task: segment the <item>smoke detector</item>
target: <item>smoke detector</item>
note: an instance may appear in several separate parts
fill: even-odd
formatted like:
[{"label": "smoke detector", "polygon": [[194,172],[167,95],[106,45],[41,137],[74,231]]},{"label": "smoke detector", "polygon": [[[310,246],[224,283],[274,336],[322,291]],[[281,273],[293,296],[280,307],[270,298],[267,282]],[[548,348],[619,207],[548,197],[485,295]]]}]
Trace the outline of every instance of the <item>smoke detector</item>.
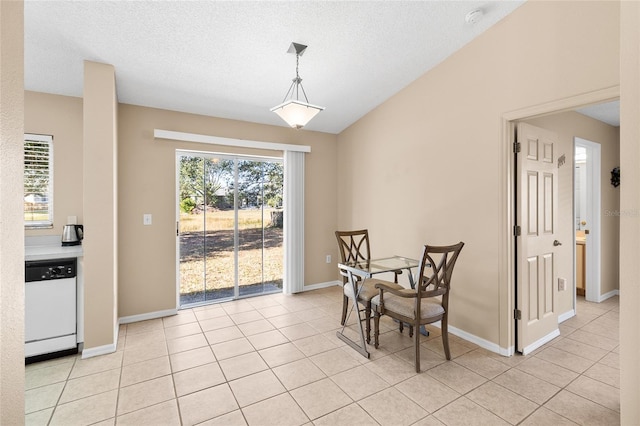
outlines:
[{"label": "smoke detector", "polygon": [[485,13],[481,9],[477,9],[468,13],[465,17],[465,22],[469,24],[474,24],[478,22],[482,17]]}]

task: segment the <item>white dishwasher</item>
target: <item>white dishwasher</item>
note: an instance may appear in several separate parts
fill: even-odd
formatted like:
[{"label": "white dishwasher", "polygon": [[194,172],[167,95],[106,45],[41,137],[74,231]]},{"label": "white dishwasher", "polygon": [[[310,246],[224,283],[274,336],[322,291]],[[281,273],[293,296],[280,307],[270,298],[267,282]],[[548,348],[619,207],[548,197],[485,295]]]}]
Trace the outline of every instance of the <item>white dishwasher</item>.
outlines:
[{"label": "white dishwasher", "polygon": [[60,259],[25,262],[25,358],[30,362],[69,354],[77,352],[76,287],[76,278],[77,262],[76,258]]}]

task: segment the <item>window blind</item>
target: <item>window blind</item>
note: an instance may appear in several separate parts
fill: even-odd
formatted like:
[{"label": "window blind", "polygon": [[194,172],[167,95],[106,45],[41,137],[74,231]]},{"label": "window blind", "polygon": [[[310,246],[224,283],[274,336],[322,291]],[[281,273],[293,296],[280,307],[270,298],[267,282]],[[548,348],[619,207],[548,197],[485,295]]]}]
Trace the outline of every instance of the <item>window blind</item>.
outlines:
[{"label": "window blind", "polygon": [[25,134],[24,141],[24,213],[25,227],[51,227],[53,223],[53,136],[47,135]]}]

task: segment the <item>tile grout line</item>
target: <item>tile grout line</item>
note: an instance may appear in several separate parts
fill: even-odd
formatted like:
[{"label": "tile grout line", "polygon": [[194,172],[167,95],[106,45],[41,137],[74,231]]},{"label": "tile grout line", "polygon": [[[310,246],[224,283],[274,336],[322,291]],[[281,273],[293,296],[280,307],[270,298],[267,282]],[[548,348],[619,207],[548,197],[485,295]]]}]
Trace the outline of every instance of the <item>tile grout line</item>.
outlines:
[{"label": "tile grout line", "polygon": [[[543,407],[548,410],[549,410],[557,415],[567,418],[561,414],[554,411],[545,406],[547,403],[564,390],[574,395],[576,395],[609,411],[616,413],[616,411],[603,405],[599,401],[594,401],[590,398],[585,397],[581,395],[573,393],[571,390],[567,389],[572,383],[574,383],[583,376],[588,379],[592,380],[604,385],[615,387],[598,379],[589,377],[585,373],[595,366],[601,363],[603,359],[612,354],[618,355],[615,351],[619,349],[619,344],[615,347],[608,350],[604,350],[605,352],[598,360],[594,361],[590,359],[584,358],[587,360],[592,362],[591,366],[587,368],[583,371],[578,373],[578,371],[576,377],[572,379],[566,384],[558,389],[553,395],[549,397],[543,402],[539,404],[523,395],[503,386],[500,384],[493,381],[498,377],[507,372],[513,370],[517,370],[518,364],[514,365],[510,365],[504,362],[501,364],[508,367],[506,370],[495,376],[493,378],[489,378],[480,374],[480,375],[485,381],[481,384],[472,388],[465,393],[461,394],[446,383],[440,381],[438,378],[431,376],[430,377],[459,394],[459,396],[453,400],[449,402],[442,407],[432,413],[427,411],[427,415],[420,420],[423,420],[430,416],[434,416],[440,410],[448,405],[464,396],[466,397],[469,393],[490,382],[505,389],[510,392],[512,392],[516,395],[521,397],[537,405],[536,409],[523,418],[519,423],[523,422]],[[275,396],[282,395],[286,393],[294,400],[296,404],[305,415],[309,418],[296,399],[291,395],[291,391],[284,384],[280,378],[273,370],[275,368],[281,366],[271,367],[266,361],[263,356],[260,352],[248,338],[248,336],[240,329],[238,324],[232,319],[234,326],[239,328],[242,335],[249,343],[255,352],[259,355],[262,360],[266,365],[268,370],[275,376],[278,382],[285,390],[285,391]],[[174,399],[176,403],[181,424],[183,423],[182,418],[182,414],[180,410],[180,404],[178,403],[178,399],[176,391],[176,386],[173,369],[171,361],[171,354],[169,353],[168,342],[165,331],[169,327],[164,327],[164,321],[160,319],[162,325],[163,325],[162,329],[163,333],[165,346],[167,350],[167,358],[169,363],[170,373],[172,377],[173,391]],[[124,365],[124,361],[126,346],[127,329],[125,327],[125,342],[123,350],[122,358],[120,361],[120,373],[118,379],[118,384],[116,402],[116,412],[114,416],[114,422],[117,422],[117,413],[118,405],[120,402],[120,393],[122,382]],[[64,382],[65,383],[61,392],[53,409],[48,422],[50,424],[58,407],[63,394],[70,380],[70,377],[77,363],[78,357],[74,358],[72,367],[70,369]],[[220,361],[217,357],[213,351],[212,346],[208,339],[206,337],[200,321],[193,310],[191,310],[192,314],[200,329],[200,332],[195,335],[202,335],[207,343],[206,348],[207,346],[212,353],[215,361],[218,365]],[[585,331],[581,329],[599,319],[604,318],[608,314],[613,312],[616,313],[618,312],[614,306],[599,314],[592,319],[583,324],[578,328],[573,331]],[[359,401],[355,401],[350,397],[351,402],[345,406],[336,409],[323,414],[319,418],[326,416],[352,404],[356,404],[358,406],[363,410],[368,413],[359,403]],[[301,318],[300,322],[309,326],[316,331],[314,335],[308,337],[313,337],[324,336],[327,332],[322,332],[309,324],[309,319],[303,320]],[[400,349],[395,348],[395,352],[391,352],[379,358],[382,359],[391,355],[396,355],[396,358],[398,358],[403,362],[408,364],[407,360],[397,355],[398,353],[407,349],[408,348]],[[279,327],[275,327],[274,324],[271,324],[271,321],[259,312],[258,308],[250,304],[253,308],[249,311],[244,311],[241,313],[253,311],[258,312],[262,316],[262,320],[269,322],[273,327],[274,325],[274,330],[278,331],[282,334]],[[292,344],[300,352],[300,348],[295,344],[295,341],[291,340],[285,334],[285,337],[288,341],[277,345],[271,346],[261,349],[262,350],[271,348],[286,344]],[[342,372],[337,373],[332,376],[328,376],[321,368],[325,376],[324,378],[308,383],[308,384],[317,382],[326,378],[330,379],[331,382],[340,388],[340,387],[335,381],[334,377]],[[237,396],[232,391],[232,394],[240,412],[243,417],[244,421],[248,423],[243,410],[244,407],[240,407],[240,404],[238,403]],[[411,379],[416,376],[412,374],[412,376],[397,383],[393,385],[382,378],[381,379],[386,382],[388,386],[385,389],[395,388],[398,384]],[[454,358],[452,361],[457,365],[476,374],[478,374],[473,370],[460,363]],[[460,357],[478,350],[478,347],[474,348],[468,348],[468,351],[455,358],[461,358]],[[314,365],[319,368],[311,358],[310,356],[303,352],[304,357],[301,359],[306,359],[310,361]],[[492,414],[501,418],[498,414],[489,409],[479,405],[482,409]],[[323,351],[319,352],[318,354],[314,354],[314,356],[331,350],[338,349],[344,350],[341,346],[337,346],[337,347]],[[274,396],[257,401],[247,406],[248,407],[253,405],[264,401],[274,397]],[[565,352],[573,356],[579,356],[566,351],[563,349],[557,347],[554,349]],[[222,374],[225,380],[224,384],[225,382],[230,388],[226,375],[222,369],[221,370]],[[438,366],[444,364],[442,363],[439,364],[421,372],[421,374],[426,372]],[[568,338],[582,344],[583,344],[587,344],[578,340],[571,339],[568,334],[564,339]],[[530,356],[533,358],[538,358],[544,360],[544,359],[538,357],[539,353],[535,353]],[[277,315],[275,317],[296,313],[290,310],[287,314]],[[433,351],[429,348],[425,346],[424,349],[428,350],[440,355],[437,351]],[[363,362],[360,362],[360,366],[367,367],[367,363]],[[544,361],[551,362],[561,368],[566,368],[559,364],[556,364],[551,361]],[[320,306],[321,305],[312,304],[316,308],[320,309]],[[586,345],[599,349],[603,349],[596,346],[590,345]],[[369,368],[368,369],[369,371],[377,376],[377,374]],[[535,377],[539,380],[549,383],[546,380]],[[145,407],[132,411],[134,412],[149,407]],[[328,308],[328,304],[322,304],[321,306]],[[376,423],[380,423],[376,419],[370,416]],[[225,311],[226,316],[231,318],[229,313]],[[287,310],[288,310],[283,304],[278,304]],[[176,327],[185,324],[178,324],[172,327]],[[94,374],[98,374],[100,372],[88,374],[87,376]],[[242,378],[240,377],[233,380],[238,380]],[[145,362],[149,360],[139,361],[140,362]],[[155,357],[151,359],[155,359],[159,357]],[[475,401],[471,400],[476,405]],[[490,360],[494,358],[489,357]],[[282,365],[286,365],[288,363],[282,364]],[[197,367],[189,367],[192,368],[198,368]],[[321,309],[326,313],[328,312]],[[290,362],[296,362],[295,360]],[[615,367],[609,367],[613,369]],[[213,418],[221,417],[217,416]],[[249,377],[247,376],[241,376],[244,377]],[[619,415],[619,410],[617,412]],[[225,415],[230,413],[225,413]],[[373,360],[370,362],[374,362]],[[522,372],[522,370],[518,370]]]}]

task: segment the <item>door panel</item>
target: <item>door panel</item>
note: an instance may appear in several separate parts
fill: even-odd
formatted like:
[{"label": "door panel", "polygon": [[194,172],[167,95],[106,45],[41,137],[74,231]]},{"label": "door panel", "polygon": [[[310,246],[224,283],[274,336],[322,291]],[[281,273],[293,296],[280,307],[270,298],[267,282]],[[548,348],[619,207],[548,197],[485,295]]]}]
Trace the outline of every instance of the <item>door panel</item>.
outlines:
[{"label": "door panel", "polygon": [[557,319],[555,284],[557,278],[555,237],[557,230],[557,170],[554,146],[558,137],[553,133],[521,122],[517,127],[517,140],[520,144],[522,150],[517,156],[518,184],[517,205],[517,223],[523,231],[517,239],[517,249],[518,257],[517,266],[516,307],[521,313],[522,320],[517,320],[517,350],[525,354],[533,350],[559,334]]},{"label": "door panel", "polygon": [[263,188],[264,170],[262,162],[246,161],[238,161],[238,188],[242,188],[243,196],[238,199],[238,221],[239,225],[238,236],[238,278],[239,292],[241,296],[262,293],[264,288],[263,283],[264,258],[263,254],[264,248],[264,229]]},{"label": "door panel", "polygon": [[538,293],[539,289],[537,284],[538,282],[538,257],[533,257],[528,259],[527,260],[527,270],[528,268],[527,280],[525,286],[528,290],[529,298],[528,296],[529,305],[528,314],[529,324],[539,319],[539,313],[537,308],[538,304]]},{"label": "door panel", "polygon": [[553,234],[554,230],[554,216],[553,212],[554,206],[554,179],[553,174],[548,173],[544,173],[543,177],[544,181],[544,186],[543,190],[544,196],[544,216],[543,221],[544,225],[543,232],[548,235],[549,234]]},{"label": "door panel", "polygon": [[[205,256],[205,215],[188,214],[184,212],[193,206],[204,205],[204,159],[199,157],[179,156],[178,161],[180,173],[179,178],[179,193],[189,194],[189,202],[185,202],[184,207],[179,208],[178,248],[179,252],[179,271],[178,278],[181,284],[179,291],[180,299],[180,305],[203,302],[205,297],[205,264],[203,260]],[[186,195],[179,195],[180,200],[186,199]]]},{"label": "door panel", "polygon": [[234,178],[234,161],[229,159],[214,157],[205,160],[206,205],[201,209],[206,219],[205,228],[205,256],[203,260],[206,266],[205,277],[205,301],[226,299],[235,297],[235,276],[234,253],[235,242],[234,231],[235,216],[233,206],[233,198],[230,185]]},{"label": "door panel", "polygon": [[527,176],[528,181],[527,194],[528,216],[527,218],[528,236],[538,236],[538,173],[533,171],[528,171]]},{"label": "door panel", "polygon": [[546,317],[554,313],[553,281],[554,271],[554,257],[553,253],[548,253],[543,255],[542,255],[544,275],[544,281],[543,285],[544,291],[544,299],[540,305],[544,308],[542,313],[542,317]]}]

